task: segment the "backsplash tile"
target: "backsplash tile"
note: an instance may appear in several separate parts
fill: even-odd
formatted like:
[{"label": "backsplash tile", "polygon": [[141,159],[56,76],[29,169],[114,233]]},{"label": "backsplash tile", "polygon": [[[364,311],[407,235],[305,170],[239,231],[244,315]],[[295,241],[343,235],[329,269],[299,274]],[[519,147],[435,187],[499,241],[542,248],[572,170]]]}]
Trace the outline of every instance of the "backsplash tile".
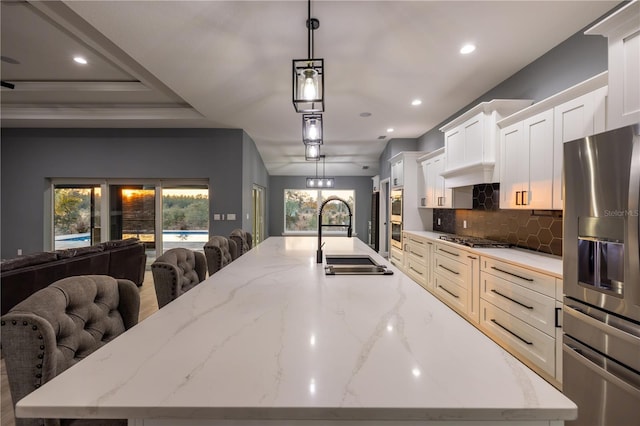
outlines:
[{"label": "backsplash tile", "polygon": [[[562,256],[562,211],[550,210],[500,210],[499,205],[499,184],[487,184],[483,185],[475,185],[473,189],[473,210],[434,209],[433,220],[433,231],[443,232],[490,239],[511,244],[518,247],[555,255]],[[467,224],[467,228],[462,227],[465,220]]]}]

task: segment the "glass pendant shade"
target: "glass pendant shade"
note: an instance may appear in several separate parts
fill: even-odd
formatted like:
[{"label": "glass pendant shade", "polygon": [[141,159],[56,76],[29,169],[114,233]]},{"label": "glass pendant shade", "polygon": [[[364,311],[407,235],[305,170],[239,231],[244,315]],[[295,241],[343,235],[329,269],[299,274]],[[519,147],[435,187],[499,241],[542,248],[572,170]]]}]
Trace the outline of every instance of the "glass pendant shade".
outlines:
[{"label": "glass pendant shade", "polygon": [[298,113],[312,113],[324,111],[324,78],[323,59],[298,59],[293,61],[293,101],[294,107]]},{"label": "glass pendant shade", "polygon": [[323,122],[321,114],[304,114],[302,126],[303,126],[303,141],[305,145],[311,144],[314,145],[318,145],[323,143],[322,135],[323,131]]},{"label": "glass pendant shade", "polygon": [[324,178],[314,177],[316,178],[310,177],[306,177],[306,188],[333,188],[335,184],[334,178],[330,178],[322,177]]},{"label": "glass pendant shade", "polygon": [[305,160],[310,161],[319,161],[321,157],[320,154],[320,145],[314,144],[308,144],[306,145],[305,146]]}]

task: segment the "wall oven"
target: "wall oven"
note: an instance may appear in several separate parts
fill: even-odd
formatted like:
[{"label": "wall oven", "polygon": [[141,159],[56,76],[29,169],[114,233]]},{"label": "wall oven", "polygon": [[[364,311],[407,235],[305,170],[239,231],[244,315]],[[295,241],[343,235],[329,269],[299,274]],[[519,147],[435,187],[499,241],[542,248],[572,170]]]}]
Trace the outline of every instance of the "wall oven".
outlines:
[{"label": "wall oven", "polygon": [[403,249],[402,242],[402,223],[400,222],[393,222],[392,220],[391,225],[391,245],[402,250]]},{"label": "wall oven", "polygon": [[640,179],[640,147],[639,124],[614,130],[564,144],[565,195],[563,269],[565,295],[563,321],[563,392],[578,405],[578,420],[564,423],[568,426],[580,425],[601,426],[637,424],[640,400],[640,287],[639,221]]},{"label": "wall oven", "polygon": [[398,190],[393,190],[391,193],[391,222],[402,223],[403,193],[401,189],[400,189]]}]

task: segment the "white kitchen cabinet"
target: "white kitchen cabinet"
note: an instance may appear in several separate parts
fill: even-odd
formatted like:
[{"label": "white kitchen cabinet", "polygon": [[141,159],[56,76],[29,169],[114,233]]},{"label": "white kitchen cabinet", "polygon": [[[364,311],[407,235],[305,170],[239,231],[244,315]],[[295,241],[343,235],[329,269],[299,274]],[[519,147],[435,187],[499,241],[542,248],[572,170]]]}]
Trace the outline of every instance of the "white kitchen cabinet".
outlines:
[{"label": "white kitchen cabinet", "polygon": [[398,158],[394,157],[395,160],[391,163],[391,184],[393,188],[398,188],[403,186],[404,182],[404,158],[400,157]]},{"label": "white kitchen cabinet", "polygon": [[562,194],[563,143],[605,131],[607,84],[607,72],[604,72],[520,111],[498,122],[500,130],[500,154],[501,160],[500,171],[501,197],[500,208],[522,209],[563,210]]},{"label": "white kitchen cabinet", "polygon": [[389,259],[392,264],[400,269],[404,271],[404,256],[403,251],[395,247],[391,247],[390,250],[389,255]]},{"label": "white kitchen cabinet", "polygon": [[410,233],[406,233],[404,239],[404,247],[405,271],[411,278],[427,290],[432,291],[431,269],[432,243],[425,238]]},{"label": "white kitchen cabinet", "polygon": [[451,188],[445,187],[445,180],[442,175],[446,159],[444,147],[419,158],[422,172],[422,179],[424,190],[421,194],[420,203],[421,207],[434,208],[438,208],[472,209],[473,187]]},{"label": "white kitchen cabinet", "polygon": [[548,110],[500,130],[500,148],[502,157],[500,179],[500,204],[501,208],[518,209],[552,209],[552,184],[554,158],[550,157],[553,152],[553,110]]},{"label": "white kitchen cabinet", "polygon": [[605,86],[554,107],[553,153],[553,198],[552,209],[563,210],[562,189],[563,159],[563,144],[581,138],[606,131],[606,98],[609,87]]},{"label": "white kitchen cabinet", "polygon": [[480,328],[501,345],[528,363],[545,377],[557,385],[561,382],[561,348],[561,332],[558,315],[561,310],[561,301],[556,300],[558,282],[555,277],[495,259],[482,256],[480,262]]},{"label": "white kitchen cabinet", "polygon": [[479,260],[477,254],[443,243],[434,243],[433,262],[433,293],[441,300],[470,321],[477,324],[479,320]]},{"label": "white kitchen cabinet", "polygon": [[608,53],[609,93],[607,101],[607,129],[613,129],[640,122],[640,2],[635,1],[620,9],[586,31],[586,35],[601,35],[608,38]]},{"label": "white kitchen cabinet", "polygon": [[499,177],[499,169],[495,167],[498,162],[498,129],[495,123],[504,117],[530,105],[534,101],[528,100],[493,100],[489,102],[484,102],[466,112],[439,129],[445,133],[445,151],[446,155],[442,175],[446,179],[446,187],[454,187],[467,186],[476,184],[497,182]]},{"label": "white kitchen cabinet", "polygon": [[374,193],[380,191],[380,176],[378,175],[372,177],[372,190]]}]

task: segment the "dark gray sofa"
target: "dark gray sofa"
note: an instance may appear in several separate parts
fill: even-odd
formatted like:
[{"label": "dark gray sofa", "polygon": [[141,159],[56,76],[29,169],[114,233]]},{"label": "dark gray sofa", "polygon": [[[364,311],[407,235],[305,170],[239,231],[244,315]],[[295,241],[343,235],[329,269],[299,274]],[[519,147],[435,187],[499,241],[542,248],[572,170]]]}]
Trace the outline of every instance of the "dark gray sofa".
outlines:
[{"label": "dark gray sofa", "polygon": [[135,238],[120,240],[114,240],[87,247],[29,254],[2,261],[0,265],[0,293],[1,305],[0,314],[4,315],[14,306],[32,294],[56,281],[70,276],[85,275],[107,275],[121,279],[127,279],[139,286],[143,284],[146,261],[145,245]]}]

